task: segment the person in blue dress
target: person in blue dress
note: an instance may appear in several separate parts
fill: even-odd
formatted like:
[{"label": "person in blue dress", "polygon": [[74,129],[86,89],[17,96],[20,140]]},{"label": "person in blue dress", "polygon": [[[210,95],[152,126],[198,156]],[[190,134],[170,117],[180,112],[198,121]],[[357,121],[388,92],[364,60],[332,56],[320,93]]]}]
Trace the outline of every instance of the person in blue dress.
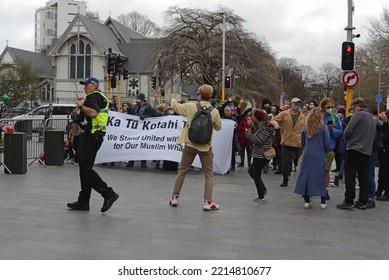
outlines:
[{"label": "person in blue dress", "polygon": [[301,142],[303,150],[301,167],[296,183],[294,192],[303,196],[304,200],[304,208],[308,209],[312,207],[310,197],[317,196],[321,197],[321,203],[320,208],[324,209],[327,208],[326,199],[326,155],[330,148],[330,138],[329,131],[323,120],[324,112],[319,106],[310,111],[307,117],[306,125],[303,129],[301,135]]}]

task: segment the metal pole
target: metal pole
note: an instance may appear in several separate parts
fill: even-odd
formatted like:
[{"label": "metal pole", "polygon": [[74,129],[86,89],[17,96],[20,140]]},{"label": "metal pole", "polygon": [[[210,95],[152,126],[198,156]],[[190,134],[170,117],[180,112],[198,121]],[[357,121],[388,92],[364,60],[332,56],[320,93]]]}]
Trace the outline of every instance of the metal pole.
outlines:
[{"label": "metal pole", "polygon": [[[379,49],[379,58],[378,81],[378,96],[381,95],[380,86],[381,88],[381,79],[382,63],[382,44],[380,40]],[[380,112],[380,102],[377,102],[377,110],[379,114]]]},{"label": "metal pole", "polygon": [[[353,38],[353,34],[352,32],[355,27],[353,27],[353,15],[354,9],[353,0],[348,0],[348,25],[345,29],[347,32],[347,41],[351,42]],[[348,112],[352,102],[352,97],[353,91],[352,93],[352,88],[347,87],[346,96],[346,112]]]},{"label": "metal pole", "polygon": [[225,15],[224,13],[222,14],[223,18],[223,22],[222,29],[223,27],[222,34],[222,101],[226,100],[225,99]]}]

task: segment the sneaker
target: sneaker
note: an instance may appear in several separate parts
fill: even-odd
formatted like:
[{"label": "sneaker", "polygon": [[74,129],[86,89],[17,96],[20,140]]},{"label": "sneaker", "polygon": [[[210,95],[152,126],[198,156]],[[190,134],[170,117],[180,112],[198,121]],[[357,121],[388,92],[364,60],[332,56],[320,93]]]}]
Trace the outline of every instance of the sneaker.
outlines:
[{"label": "sneaker", "polygon": [[215,202],[210,201],[206,201],[204,207],[203,205],[203,210],[206,211],[214,210],[218,210],[220,207],[219,205],[214,203]]},{"label": "sneaker", "polygon": [[312,207],[311,203],[309,203],[305,202],[304,204],[304,208],[307,209],[312,208]]},{"label": "sneaker", "polygon": [[376,206],[375,201],[371,200],[369,200],[366,205],[367,210],[368,209],[372,209],[377,207]]},{"label": "sneaker", "polygon": [[320,207],[321,209],[325,209],[329,206],[326,204],[322,204],[321,202]]},{"label": "sneaker", "polygon": [[262,198],[262,199],[258,197],[257,197],[252,200],[255,202],[262,203],[266,201]]},{"label": "sneaker", "polygon": [[113,204],[119,197],[119,195],[118,194],[114,192],[112,196],[108,198],[104,198],[104,202],[102,208],[101,207],[101,212],[103,212],[103,213],[107,211],[111,208]]},{"label": "sneaker", "polygon": [[355,208],[363,210],[366,210],[367,208],[366,204],[362,204],[360,201],[356,201],[354,205]]},{"label": "sneaker", "polygon": [[85,203],[86,204],[82,204],[77,201],[75,202],[66,204],[68,205],[66,206],[72,210],[89,211],[90,209],[90,208],[89,204]]},{"label": "sneaker", "polygon": [[275,174],[279,175],[277,174],[282,174],[283,172],[279,170],[278,170],[275,172],[273,173]]},{"label": "sneaker", "polygon": [[244,167],[244,165],[245,164],[241,163],[236,166],[238,167]]},{"label": "sneaker", "polygon": [[173,195],[169,203],[172,207],[176,207],[178,206],[178,202],[177,197],[176,195]]},{"label": "sneaker", "polygon": [[341,202],[343,203],[337,205],[337,208],[340,209],[352,209],[354,208],[354,204],[349,204],[345,201]]}]

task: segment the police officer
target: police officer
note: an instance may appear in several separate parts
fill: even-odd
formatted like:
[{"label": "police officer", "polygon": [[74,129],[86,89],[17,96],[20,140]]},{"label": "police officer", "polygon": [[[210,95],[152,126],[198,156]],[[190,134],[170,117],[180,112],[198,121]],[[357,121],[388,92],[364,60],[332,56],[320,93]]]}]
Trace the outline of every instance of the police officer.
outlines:
[{"label": "police officer", "polygon": [[112,188],[107,185],[93,168],[94,162],[98,151],[102,144],[106,130],[106,126],[108,118],[108,110],[109,104],[108,100],[105,96],[99,89],[99,81],[93,77],[89,77],[84,80],[80,80],[80,84],[84,85],[84,90],[86,94],[86,99],[80,99],[76,102],[77,106],[80,110],[80,114],[78,118],[78,122],[81,129],[79,148],[78,152],[80,180],[81,184],[81,190],[77,201],[66,205],[71,209],[75,210],[90,211],[89,202],[92,188],[104,197],[104,202],[100,212],[105,212],[110,209],[114,202],[119,198],[118,194],[114,192]]}]

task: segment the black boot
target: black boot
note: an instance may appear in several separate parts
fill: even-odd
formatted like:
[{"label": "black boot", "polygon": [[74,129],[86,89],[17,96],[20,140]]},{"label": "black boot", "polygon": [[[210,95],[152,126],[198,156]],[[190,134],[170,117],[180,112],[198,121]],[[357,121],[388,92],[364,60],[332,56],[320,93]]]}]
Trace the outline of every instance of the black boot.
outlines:
[{"label": "black boot", "polygon": [[279,186],[283,187],[287,187],[288,185],[288,178],[284,178],[282,184]]}]

